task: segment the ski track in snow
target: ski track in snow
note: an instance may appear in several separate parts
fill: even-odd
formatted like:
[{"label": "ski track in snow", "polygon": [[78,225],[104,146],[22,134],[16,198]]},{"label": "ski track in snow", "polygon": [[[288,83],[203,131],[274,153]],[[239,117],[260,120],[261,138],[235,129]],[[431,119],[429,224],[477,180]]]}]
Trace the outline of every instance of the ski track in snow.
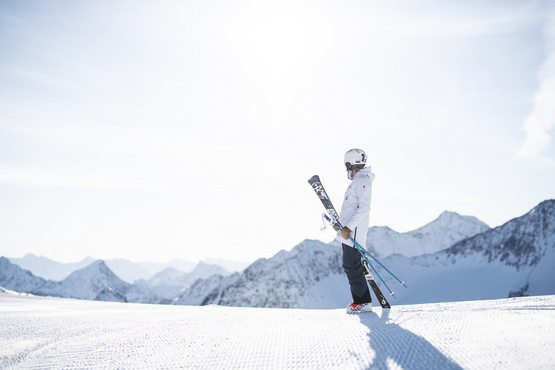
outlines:
[{"label": "ski track in snow", "polygon": [[0,369],[101,368],[203,368],[265,368],[358,369],[362,368],[445,369],[555,369],[555,296],[529,297],[499,300],[395,306],[390,311],[375,307],[375,312],[349,316],[342,310],[324,310],[175,306],[118,303],[0,294]]}]

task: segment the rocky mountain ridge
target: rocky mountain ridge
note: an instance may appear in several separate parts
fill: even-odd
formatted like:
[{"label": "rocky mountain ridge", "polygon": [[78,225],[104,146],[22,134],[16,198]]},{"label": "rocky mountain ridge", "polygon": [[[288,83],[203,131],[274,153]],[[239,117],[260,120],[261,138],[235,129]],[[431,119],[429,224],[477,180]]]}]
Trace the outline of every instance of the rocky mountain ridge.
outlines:
[{"label": "rocky mountain ridge", "polygon": [[404,233],[397,232],[388,227],[370,227],[368,231],[367,242],[367,250],[378,258],[383,258],[395,254],[412,257],[428,253],[435,253],[451,246],[459,241],[483,232],[489,230],[489,226],[476,218],[472,216],[462,216],[455,212],[445,211],[436,219],[426,225],[415,230]]},{"label": "rocky mountain ridge", "polygon": [[201,263],[190,273],[185,273],[169,268],[159,273],[149,280],[141,280],[133,284],[129,284],[118,277],[107,265],[104,261],[98,260],[83,268],[73,272],[66,278],[60,282],[42,279],[14,264],[8,259],[0,256],[0,286],[13,291],[29,293],[42,296],[50,296],[94,300],[146,303],[170,303],[195,281],[216,274],[226,277],[230,273],[218,266]]},{"label": "rocky mountain ridge", "polygon": [[[459,241],[450,247],[434,253],[425,253],[411,258],[397,253],[381,259],[382,263],[408,283],[409,288],[400,287],[382,268],[376,267],[387,283],[395,291],[397,299],[390,299],[392,304],[404,304],[504,298],[513,296],[555,294],[555,288],[552,283],[555,279],[555,199],[541,203],[528,213],[493,229],[487,228],[482,232]],[[341,250],[335,245],[328,245],[318,241],[306,240],[289,252],[282,252],[268,260],[259,260],[227,286],[214,284],[215,277],[197,281],[195,291],[207,291],[204,300],[197,298],[197,302],[230,306],[284,307],[315,308],[337,308],[350,302],[348,283],[341,268]],[[177,303],[187,302],[191,289],[184,291]]]}]

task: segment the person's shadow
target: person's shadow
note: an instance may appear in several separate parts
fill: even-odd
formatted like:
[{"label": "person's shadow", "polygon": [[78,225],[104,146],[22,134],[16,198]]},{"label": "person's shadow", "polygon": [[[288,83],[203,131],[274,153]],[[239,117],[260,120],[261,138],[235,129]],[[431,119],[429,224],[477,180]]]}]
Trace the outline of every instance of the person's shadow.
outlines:
[{"label": "person's shadow", "polygon": [[383,309],[381,317],[374,312],[359,315],[361,323],[369,328],[369,341],[370,346],[376,353],[375,357],[370,367],[372,369],[386,369],[391,368],[392,362],[404,369],[462,369],[462,367],[447,357],[425,339],[401,327],[389,319],[389,309]]}]

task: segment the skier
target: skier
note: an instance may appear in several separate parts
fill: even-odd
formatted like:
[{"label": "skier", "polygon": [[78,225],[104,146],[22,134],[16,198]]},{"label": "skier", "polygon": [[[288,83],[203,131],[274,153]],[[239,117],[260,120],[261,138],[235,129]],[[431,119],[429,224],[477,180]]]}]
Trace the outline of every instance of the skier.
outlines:
[{"label": "skier", "polygon": [[342,243],[342,266],[348,278],[353,302],[346,307],[347,313],[368,312],[372,311],[371,297],[361,260],[361,255],[350,240],[349,236],[358,242],[361,246],[365,246],[369,224],[369,218],[372,190],[372,183],[375,177],[370,167],[365,167],[367,158],[366,153],[360,149],[352,149],[346,152],[344,159],[348,177],[352,181],[346,190],[340,214],[340,223],[345,226],[340,230],[334,226],[337,233],[336,239]]}]

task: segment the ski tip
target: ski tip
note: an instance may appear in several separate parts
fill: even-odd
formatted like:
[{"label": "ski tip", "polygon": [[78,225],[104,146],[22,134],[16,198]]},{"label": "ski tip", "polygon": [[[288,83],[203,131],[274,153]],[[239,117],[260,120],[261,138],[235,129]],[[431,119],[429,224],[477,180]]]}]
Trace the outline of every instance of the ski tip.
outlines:
[{"label": "ski tip", "polygon": [[312,183],[316,181],[319,181],[319,176],[317,175],[315,175],[311,177],[308,181],[310,183]]},{"label": "ski tip", "polygon": [[408,288],[405,284],[404,280],[402,283],[401,281],[401,285],[402,285],[406,288]]}]

